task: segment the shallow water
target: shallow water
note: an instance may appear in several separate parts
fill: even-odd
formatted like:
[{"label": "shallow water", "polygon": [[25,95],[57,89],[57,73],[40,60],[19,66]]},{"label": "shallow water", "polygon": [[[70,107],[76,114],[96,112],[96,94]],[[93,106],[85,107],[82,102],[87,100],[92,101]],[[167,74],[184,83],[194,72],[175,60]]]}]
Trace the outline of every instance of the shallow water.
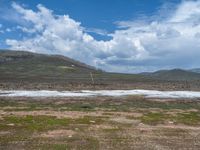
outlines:
[{"label": "shallow water", "polygon": [[133,95],[142,95],[146,97],[155,98],[200,98],[200,92],[188,91],[166,91],[146,90],[103,90],[93,91],[89,90],[73,91],[56,91],[40,90],[36,91],[18,90],[12,90],[8,91],[4,90],[0,90],[0,96],[3,97],[82,97],[101,96],[110,96],[115,97]]}]

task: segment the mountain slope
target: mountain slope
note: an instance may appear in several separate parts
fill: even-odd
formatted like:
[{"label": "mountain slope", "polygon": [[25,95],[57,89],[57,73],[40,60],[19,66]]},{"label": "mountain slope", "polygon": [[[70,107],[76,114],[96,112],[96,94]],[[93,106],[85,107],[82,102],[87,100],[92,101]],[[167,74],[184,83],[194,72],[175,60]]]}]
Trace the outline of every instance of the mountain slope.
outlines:
[{"label": "mountain slope", "polygon": [[148,76],[155,79],[162,80],[170,80],[179,81],[188,80],[186,81],[195,80],[200,80],[200,74],[198,73],[193,72],[180,69],[174,69],[170,70],[162,70],[151,73],[146,74],[146,76]]},{"label": "mountain slope", "polygon": [[93,67],[61,55],[54,55],[38,54],[29,52],[21,51],[16,51],[0,50],[0,83],[5,81],[8,82],[18,82],[20,81],[32,83],[36,82],[55,83],[55,84],[59,83],[81,83],[79,84],[86,83],[92,83],[91,74],[92,73],[95,79],[95,83],[101,83],[106,84],[109,82],[128,82],[132,81],[143,80],[143,77],[139,75],[129,74],[109,73],[98,70]]},{"label": "mountain slope", "polygon": [[[89,66],[85,64],[63,56],[58,55],[54,55],[38,54],[29,52],[21,51],[16,51],[0,50],[0,89],[55,89],[66,90],[99,89],[143,89],[170,90],[174,89],[179,90],[186,89],[191,90],[189,89],[200,90],[200,74],[178,69],[170,70],[159,71],[152,73],[136,74],[132,74],[110,73],[98,70],[93,67]],[[187,83],[181,81],[188,81]]]},{"label": "mountain slope", "polygon": [[71,73],[77,73],[75,74],[81,73],[83,74],[91,72],[97,72],[97,70],[96,69],[92,67],[74,60],[67,57],[62,56],[58,55],[52,55],[38,54],[29,52],[21,51],[10,51],[4,50],[6,51],[0,51],[0,69],[1,75],[6,75],[11,76],[13,75],[18,76],[22,76],[26,77],[31,76],[45,76],[54,77],[59,76],[61,77],[67,75]]},{"label": "mountain slope", "polygon": [[188,71],[196,73],[200,73],[200,68],[196,68],[192,69],[188,70]]},{"label": "mountain slope", "polygon": [[200,80],[200,74],[195,72],[195,70],[189,71],[179,69],[167,70],[162,70],[151,73],[133,74],[129,75],[125,74],[113,73],[108,73],[97,70],[95,68],[67,57],[59,55],[50,55],[33,53],[25,51],[18,51],[0,50],[0,78],[11,79],[17,78],[21,79],[25,78],[29,79],[33,78],[38,79],[55,79],[53,80],[66,79],[70,80],[77,79],[84,79],[91,80],[90,73],[96,74],[99,79],[106,79],[109,81],[117,80],[115,81],[126,81],[150,79],[157,80],[170,80],[174,81],[193,80]]}]

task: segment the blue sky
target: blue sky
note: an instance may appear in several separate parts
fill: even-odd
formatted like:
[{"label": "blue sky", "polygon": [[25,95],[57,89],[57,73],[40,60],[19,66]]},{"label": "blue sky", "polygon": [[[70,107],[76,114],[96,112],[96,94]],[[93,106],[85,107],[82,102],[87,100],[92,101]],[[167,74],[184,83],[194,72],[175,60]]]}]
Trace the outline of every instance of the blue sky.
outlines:
[{"label": "blue sky", "polygon": [[[111,38],[108,36],[97,34],[94,32],[92,32],[95,28],[103,31],[104,32],[112,33],[117,29],[116,22],[121,21],[132,20],[136,19],[140,17],[151,17],[156,14],[163,5],[170,4],[175,5],[182,0],[168,0],[166,3],[166,0],[128,0],[124,1],[120,0],[60,0],[58,4],[58,0],[36,0],[32,1],[22,0],[15,0],[15,2],[28,8],[36,11],[36,7],[39,3],[43,5],[49,9],[54,11],[54,13],[59,15],[68,14],[72,18],[77,21],[81,22],[82,26],[88,28],[88,32],[97,39],[102,40],[100,39],[107,40]],[[11,9],[11,5],[13,1],[9,0],[0,0],[0,4],[1,8],[0,9],[4,13],[8,13],[4,10]],[[7,26],[12,26],[14,22],[2,19],[1,20],[1,24],[5,24]],[[6,39],[9,35],[5,35]],[[13,37],[13,32],[12,35]]]},{"label": "blue sky", "polygon": [[183,68],[192,68],[199,67],[200,63],[199,41],[200,35],[199,31],[200,27],[200,0],[194,0],[128,0],[124,1],[120,0],[60,0],[59,3],[55,0],[33,0],[35,1],[19,0],[12,1],[6,0],[0,0],[0,48],[4,48],[16,50],[26,50],[40,53],[57,54],[61,54],[84,62],[107,71],[135,73],[133,72],[152,71],[160,69]]},{"label": "blue sky", "polygon": [[[113,23],[118,20],[118,21],[125,20],[133,20],[133,19],[142,15],[150,16],[157,12],[157,11],[162,5],[166,3],[166,0],[128,0],[124,1],[120,0],[82,0],[84,1],[78,0],[60,0],[59,2],[56,0],[36,0],[32,1],[22,0],[14,0],[19,4],[24,5],[31,9],[36,10],[36,5],[38,4],[42,4],[49,9],[53,10],[56,14],[66,14],[70,15],[70,17],[76,20],[81,22],[83,26],[91,27],[92,28],[96,27],[97,28],[107,29],[108,31],[112,31],[116,28],[115,27]],[[7,8],[11,7],[11,3],[14,1],[6,0],[0,0],[1,7],[7,7]],[[173,3],[175,4],[181,1],[179,0],[168,0],[167,3]]]}]

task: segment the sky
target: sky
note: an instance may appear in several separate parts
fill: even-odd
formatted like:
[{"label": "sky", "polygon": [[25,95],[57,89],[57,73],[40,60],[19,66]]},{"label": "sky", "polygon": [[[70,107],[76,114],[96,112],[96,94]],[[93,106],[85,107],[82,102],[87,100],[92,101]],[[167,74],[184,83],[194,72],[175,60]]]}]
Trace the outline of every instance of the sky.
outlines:
[{"label": "sky", "polygon": [[110,72],[134,73],[167,69],[180,68],[184,69],[195,68],[200,68],[200,0],[107,0],[59,0],[59,2],[55,0],[17,0],[13,1],[9,0],[0,0],[0,49],[23,50],[39,53],[52,54],[60,54],[69,57]]}]

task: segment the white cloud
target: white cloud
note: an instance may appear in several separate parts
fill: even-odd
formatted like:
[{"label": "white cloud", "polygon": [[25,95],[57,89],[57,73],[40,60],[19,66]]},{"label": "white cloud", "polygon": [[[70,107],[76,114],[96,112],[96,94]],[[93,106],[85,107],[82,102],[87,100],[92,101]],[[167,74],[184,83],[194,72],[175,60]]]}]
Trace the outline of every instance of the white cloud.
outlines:
[{"label": "white cloud", "polygon": [[172,22],[183,22],[192,20],[191,21],[193,22],[198,19],[199,21],[200,15],[199,17],[200,13],[200,1],[186,1],[182,3],[177,9],[175,13],[171,19],[169,20]]},{"label": "white cloud", "polygon": [[[111,71],[129,72],[148,71],[165,68],[172,68],[181,67],[185,68],[190,67],[197,67],[200,63],[200,16],[200,1],[183,1],[172,14],[168,14],[165,18],[148,22],[144,20],[126,21],[119,21],[117,22],[120,28],[113,33],[108,35],[113,39],[106,41],[99,41],[87,33],[85,28],[81,26],[81,23],[74,20],[67,15],[56,15],[53,11],[48,9],[41,5],[37,6],[38,10],[34,11],[23,7],[15,3],[12,6],[21,17],[22,20],[27,22],[30,26],[25,26],[19,25],[18,27],[23,33],[33,34],[31,37],[27,36],[21,40],[11,39],[6,40],[7,45],[9,45],[11,49],[22,50],[27,50],[35,52],[57,54],[62,54],[106,70]],[[92,32],[96,32],[103,35],[108,34],[103,30],[92,29]]]},{"label": "white cloud", "polygon": [[101,35],[108,36],[108,32],[106,30],[95,28],[85,28],[84,30],[85,32],[94,33]]},{"label": "white cloud", "polygon": [[10,28],[6,28],[6,30],[4,31],[8,32],[12,32],[12,29]]}]

